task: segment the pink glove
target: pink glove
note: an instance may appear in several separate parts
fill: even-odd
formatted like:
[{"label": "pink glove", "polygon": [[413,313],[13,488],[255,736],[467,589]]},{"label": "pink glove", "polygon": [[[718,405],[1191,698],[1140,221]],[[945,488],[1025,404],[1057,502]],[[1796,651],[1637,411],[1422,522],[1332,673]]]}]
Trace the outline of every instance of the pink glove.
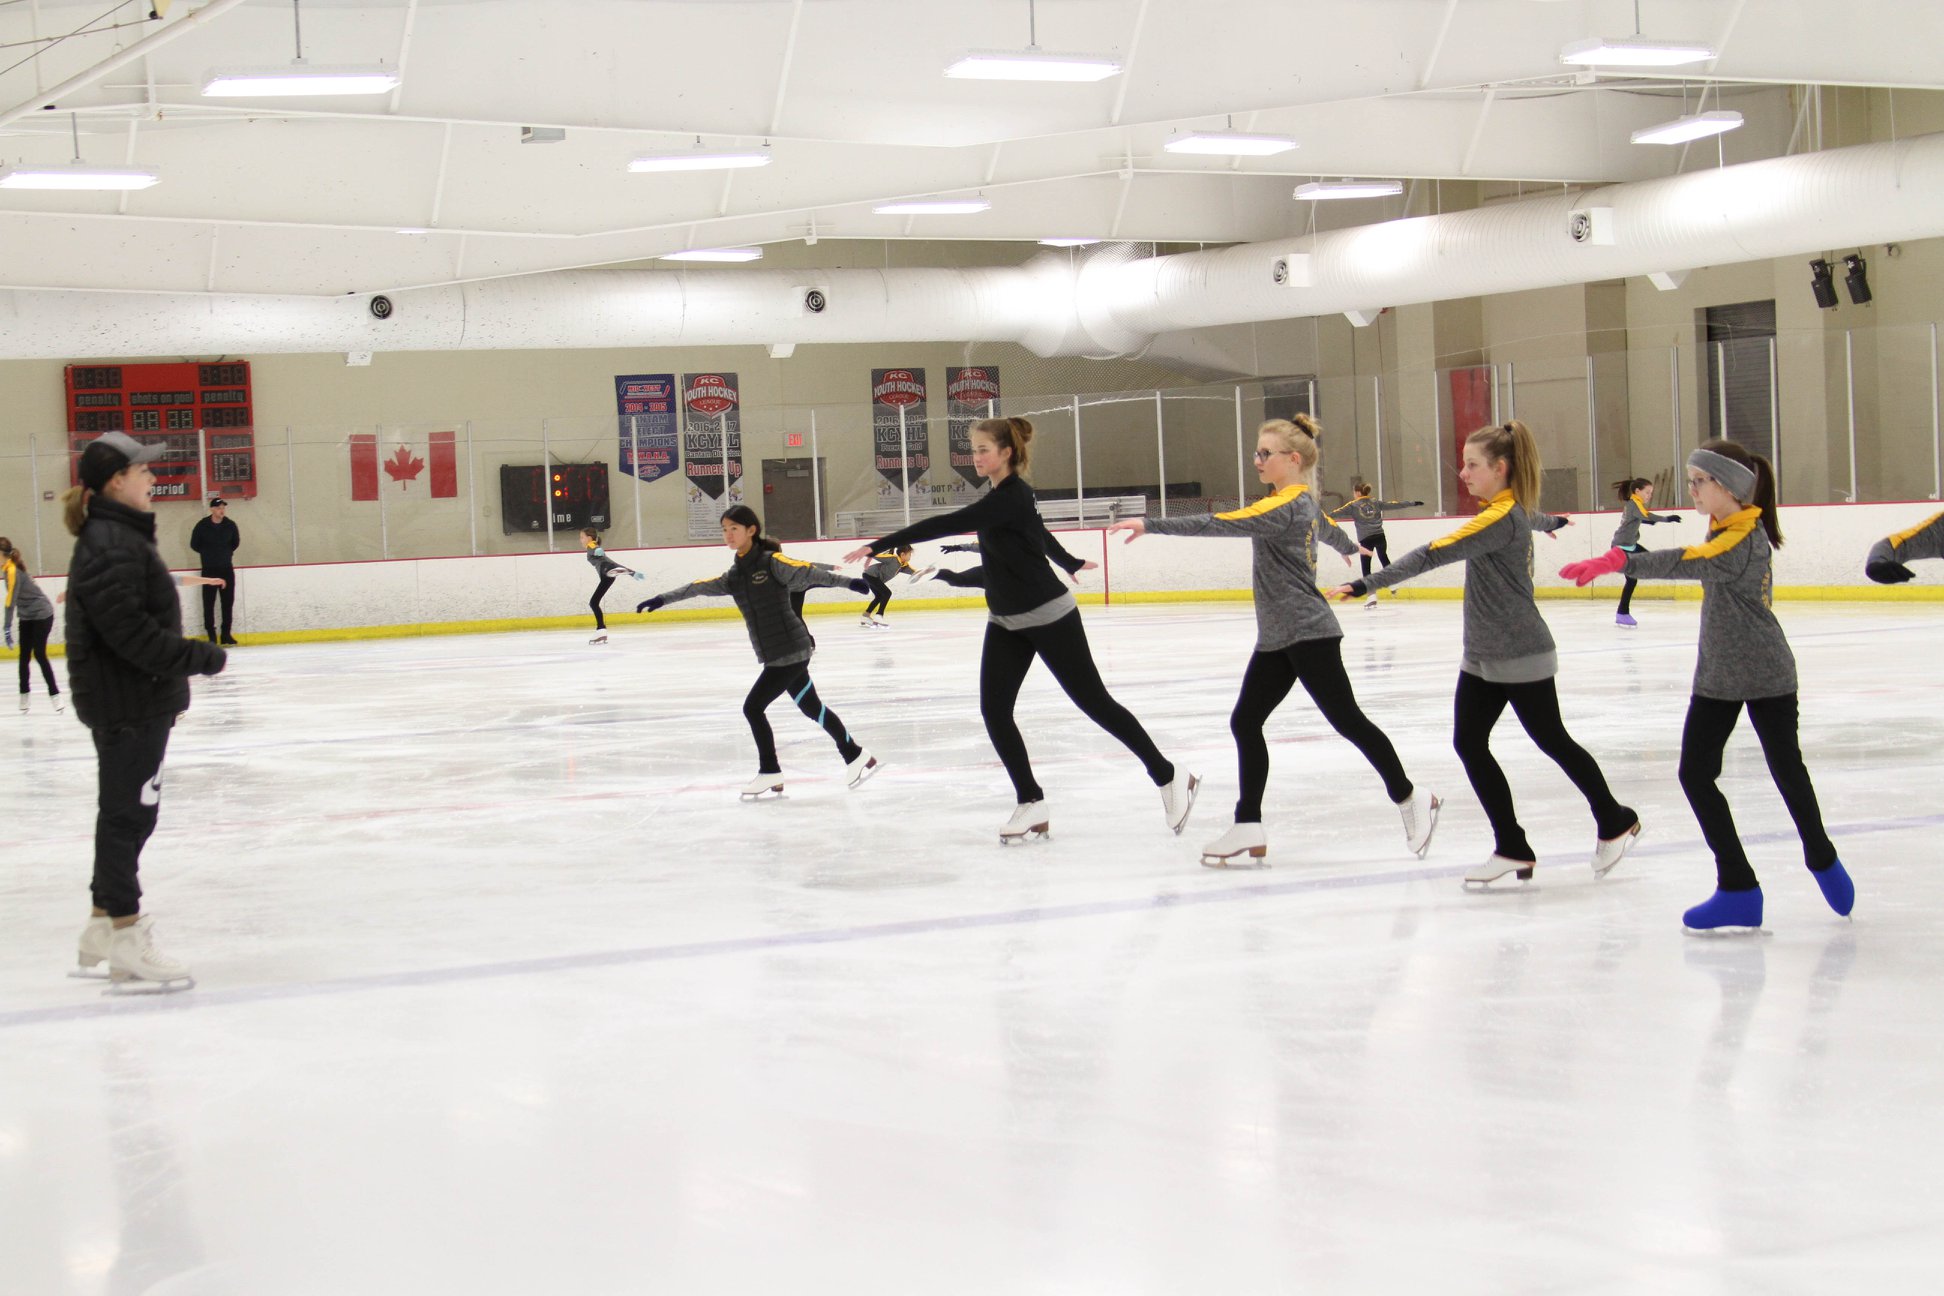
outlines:
[{"label": "pink glove", "polygon": [[1580,586],[1584,586],[1601,576],[1619,573],[1624,569],[1628,555],[1616,546],[1600,557],[1567,564],[1560,569],[1559,574],[1562,578],[1570,579]]}]

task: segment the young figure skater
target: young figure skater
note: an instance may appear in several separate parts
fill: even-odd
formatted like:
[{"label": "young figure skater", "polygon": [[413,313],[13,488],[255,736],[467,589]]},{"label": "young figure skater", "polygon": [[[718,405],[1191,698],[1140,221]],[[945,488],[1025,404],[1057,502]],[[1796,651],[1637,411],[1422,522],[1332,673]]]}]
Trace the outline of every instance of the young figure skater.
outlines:
[{"label": "young figure skater", "polygon": [[1485,885],[1511,872],[1522,880],[1532,877],[1537,857],[1518,821],[1510,786],[1490,750],[1491,732],[1509,703],[1533,742],[1563,770],[1587,800],[1595,819],[1597,836],[1591,864],[1595,877],[1603,877],[1622,859],[1641,830],[1636,812],[1615,800],[1597,763],[1568,733],[1561,718],[1555,682],[1558,666],[1554,640],[1536,605],[1532,580],[1532,530],[1555,530],[1570,520],[1530,510],[1537,505],[1541,461],[1529,429],[1517,420],[1476,431],[1467,438],[1459,477],[1466,489],[1486,506],[1473,518],[1450,534],[1408,553],[1389,568],[1330,592],[1334,598],[1358,597],[1454,562],[1467,563],[1463,603],[1463,653],[1454,706],[1454,746],[1495,833],[1494,854],[1466,875],[1466,884]]},{"label": "young figure skater", "polygon": [[1336,733],[1352,742],[1382,777],[1388,797],[1401,813],[1408,848],[1420,858],[1427,852],[1441,801],[1411,783],[1389,739],[1359,708],[1341,658],[1342,627],[1317,586],[1312,554],[1318,536],[1346,558],[1359,549],[1335,525],[1319,519],[1314,489],[1318,433],[1314,422],[1300,412],[1292,420],[1271,420],[1260,425],[1254,458],[1259,479],[1275,490],[1271,496],[1239,509],[1214,515],[1124,520],[1108,526],[1108,532],[1126,532],[1128,543],[1144,534],[1183,536],[1242,536],[1252,539],[1254,605],[1259,634],[1229,723],[1237,745],[1240,791],[1233,827],[1203,849],[1202,864],[1221,868],[1241,856],[1262,861],[1268,850],[1261,809],[1270,763],[1263,725],[1298,681]]},{"label": "young figure skater", "polygon": [[761,518],[745,505],[734,505],[720,516],[724,542],[735,554],[733,565],[722,576],[681,586],[639,603],[636,612],[654,612],[667,604],[695,597],[730,597],[744,618],[753,649],[763,669],[744,700],[743,713],[757,745],[760,772],[740,793],[745,801],[783,792],[784,782],[771,728],[764,713],[769,704],[787,691],[799,709],[831,737],[844,761],[846,786],[855,789],[877,771],[879,761],[851,737],[845,725],[820,699],[807,667],[815,647],[800,617],[791,609],[791,593],[814,586],[841,587],[867,593],[864,584],[782,555],[778,543],[761,535]]},{"label": "young figure skater", "polygon": [[[1356,488],[1354,498],[1327,514],[1332,518],[1348,515],[1355,524],[1357,543],[1365,551],[1360,558],[1362,574],[1367,577],[1373,568],[1371,560],[1373,553],[1382,567],[1388,567],[1390,562],[1383,523],[1386,511],[1423,506],[1424,501],[1378,501],[1373,496],[1373,486],[1361,482]],[[1366,609],[1377,606],[1377,596],[1373,592],[1364,603]]]},{"label": "young figure skater", "polygon": [[113,431],[88,442],[76,466],[80,483],[62,496],[65,524],[76,540],[70,564],[65,626],[70,678],[77,716],[91,732],[98,760],[98,811],[95,821],[91,916],[80,937],[76,975],[92,976],[104,961],[115,988],[174,990],[193,987],[190,969],[155,946],[151,917],[140,912],[139,856],[158,820],[164,755],[175,718],[190,705],[189,675],[221,673],[227,661],[223,647],[183,637],[177,583],[209,586],[218,578],[171,576],[156,546],[150,463],[164,450]]},{"label": "young figure skater", "polygon": [[1909,561],[1944,557],[1944,511],[1917,525],[1877,541],[1868,552],[1865,571],[1872,581],[1885,584],[1903,583],[1914,578],[1915,573],[1905,564]]},{"label": "young figure skater", "polygon": [[859,562],[877,552],[969,531],[976,532],[984,563],[980,572],[989,611],[980,670],[981,711],[990,738],[1013,783],[1018,805],[999,835],[1008,844],[1049,834],[1050,815],[1014,715],[1017,694],[1035,657],[1042,658],[1060,686],[1081,711],[1140,758],[1161,795],[1168,829],[1179,835],[1189,817],[1199,785],[1198,776],[1169,762],[1132,714],[1109,694],[1092,656],[1075,599],[1047,567],[1050,559],[1072,575],[1099,565],[1070,555],[1045,528],[1037,510],[1034,493],[1022,475],[1028,466],[1033,426],[1021,417],[979,420],[971,429],[974,466],[992,488],[965,508],[918,522],[846,555],[845,562]]},{"label": "young figure skater", "polygon": [[624,574],[638,581],[644,579],[641,574],[611,559],[604,551],[598,531],[592,527],[582,528],[581,533],[587,560],[596,571],[599,579],[596,590],[588,602],[596,620],[597,634],[589,640],[589,644],[604,644],[608,641],[601,601],[614,583],[616,573]]},{"label": "young figure skater", "polygon": [[15,644],[14,624],[19,621],[19,709],[22,714],[28,713],[32,662],[37,660],[55,712],[60,714],[64,708],[61,692],[46,649],[54,621],[53,605],[33,580],[24,557],[6,537],[0,537],[0,579],[4,579],[4,639],[9,648]]},{"label": "young figure skater", "polygon": [[908,543],[892,551],[876,553],[861,575],[874,596],[862,614],[861,625],[883,627],[887,624],[882,614],[888,610],[888,604],[892,596],[887,580],[901,572],[915,582],[924,578],[925,574],[914,569],[909,562],[912,548]]},{"label": "young figure skater", "polygon": [[1583,586],[1600,575],[1623,572],[1631,579],[1699,580],[1703,595],[1698,660],[1681,745],[1679,780],[1716,860],[1718,883],[1712,898],[1684,912],[1683,925],[1693,930],[1760,927],[1763,917],[1763,895],[1736,831],[1728,802],[1717,786],[1725,744],[1744,706],[1760,742],[1772,776],[1803,842],[1806,862],[1830,907],[1840,916],[1851,913],[1855,888],[1823,826],[1817,799],[1799,749],[1797,675],[1788,641],[1771,610],[1773,549],[1783,543],[1776,511],[1773,470],[1767,460],[1725,440],[1712,440],[1688,455],[1687,480],[1694,504],[1712,519],[1706,543],[1685,548],[1629,553],[1617,547],[1597,558],[1569,564],[1560,573]]},{"label": "young figure skater", "polygon": [[[1612,546],[1630,554],[1648,552],[1638,544],[1640,526],[1680,521],[1678,514],[1656,515],[1649,510],[1655,487],[1649,479],[1634,477],[1613,483],[1616,497],[1623,505],[1623,518],[1611,541]],[[1630,603],[1638,582],[1630,576],[1624,585],[1617,612],[1616,625],[1630,628],[1637,627],[1637,621],[1630,615]]]}]

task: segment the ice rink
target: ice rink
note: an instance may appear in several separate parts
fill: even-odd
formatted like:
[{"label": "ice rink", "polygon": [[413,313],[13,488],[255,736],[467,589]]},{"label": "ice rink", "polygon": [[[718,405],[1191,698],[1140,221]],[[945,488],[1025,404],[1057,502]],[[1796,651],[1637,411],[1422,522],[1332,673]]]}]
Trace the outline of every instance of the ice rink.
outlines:
[{"label": "ice rink", "polygon": [[1086,609],[1087,627],[1110,686],[1205,787],[1185,835],[1173,838],[1141,769],[1034,671],[1020,713],[1051,803],[1051,841],[1000,848],[1012,796],[980,724],[974,687],[982,613],[911,611],[894,601],[888,630],[815,617],[817,686],[885,767],[852,793],[828,740],[785,703],[772,710],[789,786],[780,802],[738,803],[756,761],[738,706],[756,670],[740,623],[621,621],[605,649],[580,632],[242,648],[177,726],[144,879],[163,947],[194,966],[199,987],[170,997],[114,998],[66,973],[86,910],[95,763],[74,716],[0,714],[0,1292],[174,1296],[472,1293],[1898,1292],[1932,1290],[1944,1239],[1944,876],[1940,872],[1944,606],[1782,604],[1803,676],[1804,751],[1858,895],[1853,921],[1826,910],[1745,722],[1723,779],[1767,891],[1768,930],[1739,938],[1684,936],[1679,913],[1711,892],[1714,872],[1674,776],[1698,606],[1643,601],[1638,632],[1614,628],[1610,602],[1544,605],[1560,643],[1566,719],[1646,825],[1634,855],[1596,884],[1585,805],[1507,716],[1495,742],[1543,861],[1533,884],[1468,895],[1457,879],[1491,844],[1448,739],[1460,606],[1427,601],[1344,608],[1345,656],[1363,704],[1446,807],[1427,860],[1412,859],[1378,779],[1297,693],[1274,720],[1267,871],[1201,869],[1198,847],[1228,825],[1237,784],[1227,716],[1254,634],[1247,604]]}]

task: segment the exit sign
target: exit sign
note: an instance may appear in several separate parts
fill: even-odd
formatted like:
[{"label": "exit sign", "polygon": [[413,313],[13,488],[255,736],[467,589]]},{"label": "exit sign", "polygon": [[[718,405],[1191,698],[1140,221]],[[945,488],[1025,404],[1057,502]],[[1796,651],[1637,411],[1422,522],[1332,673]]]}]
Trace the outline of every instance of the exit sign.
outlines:
[{"label": "exit sign", "polygon": [[801,448],[804,444],[804,437],[802,433],[786,433],[785,438],[785,444],[786,448]]}]

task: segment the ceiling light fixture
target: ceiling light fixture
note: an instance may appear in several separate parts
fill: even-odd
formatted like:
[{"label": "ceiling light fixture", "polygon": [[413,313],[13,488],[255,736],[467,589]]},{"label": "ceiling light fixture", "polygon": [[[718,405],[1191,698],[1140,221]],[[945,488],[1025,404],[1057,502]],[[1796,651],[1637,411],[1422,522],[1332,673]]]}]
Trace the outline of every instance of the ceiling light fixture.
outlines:
[{"label": "ceiling light fixture", "polygon": [[1173,153],[1230,156],[1270,156],[1298,148],[1297,142],[1286,137],[1222,131],[1197,131],[1184,135],[1174,136],[1164,143],[1164,150]]},{"label": "ceiling light fixture", "polygon": [[306,97],[368,95],[390,92],[401,83],[398,72],[382,64],[354,66],[313,66],[306,63],[302,51],[300,0],[292,0],[295,35],[295,58],[289,66],[243,69],[220,69],[209,74],[200,92],[206,97]]},{"label": "ceiling light fixture", "polygon": [[1632,143],[1671,145],[1720,134],[1737,129],[1743,125],[1743,117],[1739,112],[1728,110],[1713,110],[1690,115],[1632,132],[1630,138]]},{"label": "ceiling light fixture", "polygon": [[135,167],[96,166],[81,161],[78,139],[78,114],[70,112],[70,118],[74,155],[72,162],[39,164],[22,163],[0,169],[0,188],[20,190],[112,191],[142,190],[159,183],[159,175],[154,169]]},{"label": "ceiling light fixture", "polygon": [[743,247],[739,248],[710,248],[685,250],[661,255],[657,258],[661,260],[690,262],[742,263],[760,260],[764,254],[761,247]]},{"label": "ceiling light fixture", "polygon": [[773,157],[768,148],[731,150],[705,150],[698,135],[694,149],[682,153],[644,156],[635,158],[627,165],[630,173],[648,173],[755,168],[769,165]]},{"label": "ceiling light fixture", "polygon": [[1568,65],[1630,67],[1668,67],[1708,61],[1718,56],[1715,47],[1698,42],[1654,40],[1636,37],[1612,38],[1595,37],[1568,43],[1560,51],[1559,60]]},{"label": "ceiling light fixture", "polygon": [[960,215],[984,212],[990,208],[990,202],[981,198],[969,199],[930,199],[894,201],[873,206],[873,214],[888,215]]},{"label": "ceiling light fixture", "polygon": [[1069,248],[1089,246],[1097,244],[1102,240],[1091,237],[1050,237],[1038,239],[1038,243],[1043,246],[1059,248]]},{"label": "ceiling light fixture", "polygon": [[1402,182],[1397,180],[1346,180],[1307,182],[1296,187],[1292,196],[1297,199],[1309,201],[1338,200],[1395,196],[1402,193]]},{"label": "ceiling light fixture", "polygon": [[1029,43],[1024,50],[972,50],[945,69],[945,76],[962,79],[1056,82],[1097,82],[1119,74],[1124,69],[1119,61],[1100,55],[1048,52],[1037,46],[1035,0],[1029,0]]}]

